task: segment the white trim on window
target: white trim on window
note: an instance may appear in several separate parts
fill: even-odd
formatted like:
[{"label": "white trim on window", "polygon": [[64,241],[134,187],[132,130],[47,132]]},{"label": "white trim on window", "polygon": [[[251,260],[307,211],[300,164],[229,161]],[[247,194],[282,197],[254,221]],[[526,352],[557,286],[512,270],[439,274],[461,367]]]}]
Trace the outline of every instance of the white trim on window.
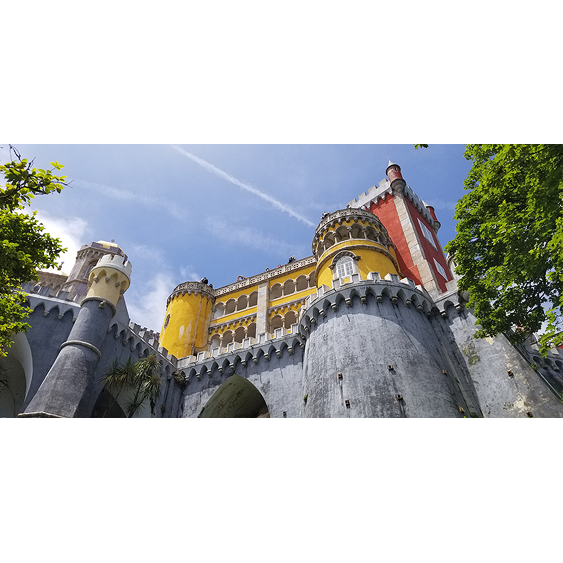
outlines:
[{"label": "white trim on window", "polygon": [[418,222],[425,238],[431,243],[433,247],[437,250],[437,247],[433,236],[431,232],[425,224],[418,218]]},{"label": "white trim on window", "polygon": [[435,257],[433,260],[434,260],[435,266],[437,270],[442,276],[446,281],[448,281],[448,277],[445,270],[444,269],[440,263],[436,261]]},{"label": "white trim on window", "polygon": [[337,277],[342,278],[351,276],[354,272],[354,263],[353,259],[349,256],[344,256],[337,261],[336,266]]}]

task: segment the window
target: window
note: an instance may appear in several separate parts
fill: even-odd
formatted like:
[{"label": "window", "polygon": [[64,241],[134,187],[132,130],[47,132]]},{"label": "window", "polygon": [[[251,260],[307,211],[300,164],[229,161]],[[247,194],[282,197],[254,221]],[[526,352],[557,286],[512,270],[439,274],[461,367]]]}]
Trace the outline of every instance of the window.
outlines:
[{"label": "window", "polygon": [[353,273],[353,261],[351,257],[346,256],[338,260],[336,267],[337,277],[340,278],[351,276]]},{"label": "window", "polygon": [[446,272],[440,263],[437,262],[435,258],[434,260],[435,266],[437,270],[442,276],[447,282],[448,280],[448,278]]},{"label": "window", "polygon": [[437,250],[437,247],[431,232],[425,224],[419,219],[418,218],[418,222],[425,238],[431,243],[433,247]]}]

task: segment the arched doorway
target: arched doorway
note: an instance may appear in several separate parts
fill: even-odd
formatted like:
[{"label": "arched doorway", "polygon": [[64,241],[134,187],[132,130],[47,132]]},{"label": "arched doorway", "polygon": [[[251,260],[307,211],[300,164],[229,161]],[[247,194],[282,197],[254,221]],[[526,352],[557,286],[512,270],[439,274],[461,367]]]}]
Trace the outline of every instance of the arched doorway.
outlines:
[{"label": "arched doorway", "polygon": [[13,336],[13,342],[6,357],[0,358],[0,418],[5,417],[16,417],[22,409],[26,396],[30,388],[33,371],[33,364],[31,350],[25,334],[18,333]]},{"label": "arched doorway", "polygon": [[270,418],[267,405],[260,391],[251,383],[247,379],[235,374],[228,378],[214,394],[204,407],[199,415],[199,418]]}]

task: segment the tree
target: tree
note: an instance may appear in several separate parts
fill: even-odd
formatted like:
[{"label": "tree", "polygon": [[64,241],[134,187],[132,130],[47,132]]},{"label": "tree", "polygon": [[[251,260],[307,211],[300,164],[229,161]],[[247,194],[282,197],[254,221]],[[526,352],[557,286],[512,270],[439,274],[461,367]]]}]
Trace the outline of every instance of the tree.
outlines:
[{"label": "tree", "polygon": [[51,162],[52,170],[38,169],[20,155],[16,149],[9,147],[16,159],[0,166],[0,172],[4,175],[5,185],[0,187],[0,357],[6,356],[14,334],[18,332],[26,331],[29,326],[25,321],[31,310],[24,305],[26,296],[20,286],[24,283],[37,280],[37,269],[55,267],[55,261],[65,249],[61,246],[61,241],[44,232],[44,227],[36,218],[36,211],[30,215],[22,212],[36,195],[60,192],[66,184],[64,176],[57,176],[52,173],[60,170],[64,167],[56,162]]},{"label": "tree", "polygon": [[153,354],[135,363],[130,358],[122,364],[116,359],[102,378],[102,382],[113,391],[116,401],[121,391],[129,392],[132,396],[125,405],[125,411],[128,418],[133,417],[148,398],[153,415],[156,401],[160,395],[162,379],[160,375],[160,365],[156,356]]},{"label": "tree", "polygon": [[474,310],[479,329],[475,337],[492,336],[514,330],[513,338],[520,343],[531,333],[539,331],[545,323],[547,327],[540,338],[541,350],[544,355],[549,348],[563,342],[561,310],[563,303],[563,145],[473,145],[466,145],[465,158],[474,162],[464,186],[468,193],[458,202],[454,218],[458,220],[456,237],[444,247],[452,256],[457,266],[456,272],[460,276],[459,289],[469,291],[469,304]]}]

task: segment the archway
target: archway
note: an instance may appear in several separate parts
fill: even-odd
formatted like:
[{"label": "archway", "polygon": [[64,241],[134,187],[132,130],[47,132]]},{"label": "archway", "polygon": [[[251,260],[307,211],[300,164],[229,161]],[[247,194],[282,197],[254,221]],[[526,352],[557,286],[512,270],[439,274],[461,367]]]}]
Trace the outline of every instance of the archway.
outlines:
[{"label": "archway", "polygon": [[16,333],[13,338],[13,342],[6,357],[0,358],[0,417],[16,417],[22,409],[24,402],[31,385],[31,381],[33,374],[33,361],[30,346],[24,333]]},{"label": "archway", "polygon": [[228,378],[214,394],[204,407],[199,415],[199,418],[269,418],[269,412],[265,401],[262,395],[256,387],[246,379],[236,374]]}]

